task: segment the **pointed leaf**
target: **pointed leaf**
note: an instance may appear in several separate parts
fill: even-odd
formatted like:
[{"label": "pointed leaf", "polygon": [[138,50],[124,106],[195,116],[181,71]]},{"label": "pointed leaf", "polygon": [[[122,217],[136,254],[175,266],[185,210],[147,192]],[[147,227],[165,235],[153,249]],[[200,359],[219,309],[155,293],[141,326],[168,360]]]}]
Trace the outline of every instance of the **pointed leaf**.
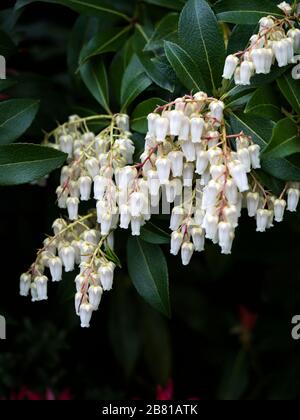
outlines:
[{"label": "pointed leaf", "polygon": [[39,106],[39,101],[34,100],[22,99],[12,99],[0,103],[0,144],[7,144],[12,142],[22,135],[31,125],[37,113]]},{"label": "pointed leaf", "polygon": [[159,311],[168,316],[170,315],[169,282],[167,264],[164,256],[159,246],[147,243],[140,239],[132,236],[128,241],[127,252],[127,258],[129,273],[134,285],[141,296],[152,306]]},{"label": "pointed leaf", "polygon": [[10,145],[0,145],[0,185],[15,185],[27,183],[40,179],[63,164],[67,156],[67,155],[52,148],[31,144],[14,144]]},{"label": "pointed leaf", "polygon": [[285,73],[281,78],[277,79],[277,83],[282,93],[293,108],[296,113],[300,115],[300,85],[299,80],[294,80],[291,74],[289,73]]},{"label": "pointed leaf", "polygon": [[216,13],[219,20],[224,22],[242,24],[249,25],[258,23],[261,18],[266,16],[271,15],[277,18],[283,18],[284,16],[282,11],[278,8],[276,4],[268,0],[253,0],[249,1],[241,0],[220,0],[215,4],[214,9]]},{"label": "pointed leaf", "polygon": [[278,96],[271,85],[266,85],[256,90],[249,101],[244,112],[260,116],[261,117],[269,118],[273,121],[281,120],[283,116],[280,109],[280,104],[278,100]]},{"label": "pointed leaf", "polygon": [[87,62],[80,67],[80,72],[83,80],[89,90],[93,96],[101,105],[108,113],[110,113],[109,102],[109,92],[107,74],[105,66],[103,60],[100,58]]},{"label": "pointed leaf", "polygon": [[273,135],[270,142],[264,150],[265,157],[272,158],[283,158],[292,155],[292,154],[300,152],[300,142],[299,129],[297,125],[289,118],[285,118],[277,123],[273,131]]},{"label": "pointed leaf", "polygon": [[157,25],[152,35],[147,43],[145,47],[145,51],[154,51],[158,49],[162,49],[164,46],[164,41],[177,41],[178,35],[178,27],[179,15],[176,13],[170,13],[163,18]]},{"label": "pointed leaf", "polygon": [[178,45],[168,41],[165,44],[165,52],[168,59],[170,63],[175,71],[178,78],[185,87],[190,90],[195,92],[203,90],[207,92],[207,88],[196,63],[186,51]]},{"label": "pointed leaf", "polygon": [[189,0],[183,10],[180,17],[179,24],[179,36],[180,44],[195,62],[198,66],[198,70],[201,74],[206,84],[214,91],[221,86],[222,74],[225,58],[225,49],[223,36],[221,32],[216,18],[211,8],[205,0]]},{"label": "pointed leaf", "polygon": [[177,10],[181,10],[186,0],[143,0],[144,2],[155,5],[171,9]]},{"label": "pointed leaf", "polygon": [[141,239],[146,242],[159,245],[165,244],[169,244],[170,242],[170,235],[162,229],[154,224],[150,222],[149,222],[144,226],[142,227],[141,232]]}]

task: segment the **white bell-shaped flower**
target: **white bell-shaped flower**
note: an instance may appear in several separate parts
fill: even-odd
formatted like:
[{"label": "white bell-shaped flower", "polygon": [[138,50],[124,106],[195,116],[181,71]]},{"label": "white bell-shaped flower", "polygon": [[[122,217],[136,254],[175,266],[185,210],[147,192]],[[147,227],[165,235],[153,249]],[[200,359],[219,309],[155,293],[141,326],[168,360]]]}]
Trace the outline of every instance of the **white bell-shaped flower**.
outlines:
[{"label": "white bell-shaped flower", "polygon": [[250,217],[254,217],[256,216],[260,201],[260,197],[258,193],[254,192],[249,192],[246,197],[247,203],[248,216]]},{"label": "white bell-shaped flower", "polygon": [[169,120],[170,124],[170,128],[169,131],[171,136],[179,136],[181,129],[183,118],[183,113],[180,111],[176,110],[172,110],[168,115]]},{"label": "white bell-shaped flower", "polygon": [[180,228],[185,216],[185,212],[183,208],[179,206],[177,206],[173,208],[170,220],[170,228],[172,231],[176,231]]},{"label": "white bell-shaped flower", "polygon": [[48,299],[47,292],[47,288],[48,278],[45,276],[37,276],[34,280],[34,282],[36,286],[37,298],[39,301],[46,300]]},{"label": "white bell-shaped flower", "polygon": [[255,144],[256,145],[251,145],[248,150],[249,150],[251,160],[251,164],[253,169],[260,169],[261,167],[260,156],[261,150],[259,145]]},{"label": "white bell-shaped flower", "polygon": [[195,227],[191,229],[191,234],[193,241],[194,247],[196,252],[200,252],[204,251],[205,241],[205,237],[204,230],[199,227]]},{"label": "white bell-shaped flower", "polygon": [[89,328],[93,310],[93,306],[89,303],[82,303],[80,306],[79,311],[81,323],[81,327],[84,328]]},{"label": "white bell-shaped flower", "polygon": [[193,163],[186,163],[184,164],[183,177],[183,186],[186,187],[191,188],[193,184],[194,175],[195,169],[195,167]]},{"label": "white bell-shaped flower", "polygon": [[159,114],[155,113],[150,113],[147,118],[148,122],[148,132],[151,136],[155,137],[156,135],[156,121],[159,117]]},{"label": "white bell-shaped flower", "polygon": [[274,203],[274,211],[275,221],[278,222],[282,222],[284,217],[285,210],[287,205],[287,203],[285,200],[281,199],[276,199]]},{"label": "white bell-shaped flower", "polygon": [[79,203],[79,199],[76,197],[69,197],[67,200],[67,207],[69,219],[72,221],[78,219],[78,213]]},{"label": "white bell-shaped flower", "polygon": [[257,223],[257,227],[256,231],[259,232],[265,232],[268,227],[270,215],[270,211],[266,209],[258,209],[257,212],[256,219]]},{"label": "white bell-shaped flower", "polygon": [[101,286],[97,286],[91,285],[88,290],[89,298],[89,302],[92,306],[94,311],[95,310],[98,310],[101,300],[103,292],[103,290]]},{"label": "white bell-shaped flower", "polygon": [[92,179],[97,175],[98,175],[99,171],[99,161],[95,158],[94,157],[87,159],[85,162],[85,167],[89,174]]},{"label": "white bell-shaped flower", "polygon": [[61,281],[62,277],[62,262],[60,258],[61,257],[54,257],[49,259],[48,263],[53,282],[57,282]]},{"label": "white bell-shaped flower", "polygon": [[236,184],[240,192],[244,192],[249,190],[249,186],[247,174],[245,165],[241,163],[238,161],[232,161],[234,162],[230,162],[228,166],[229,168],[230,173]]},{"label": "white bell-shaped flower", "polygon": [[191,135],[191,139],[193,143],[200,143],[202,138],[203,132],[205,126],[205,122],[203,118],[201,117],[192,117],[190,121]]},{"label": "white bell-shaped flower", "polygon": [[158,175],[161,185],[164,185],[168,183],[170,175],[171,169],[171,164],[170,160],[166,157],[159,157],[156,161],[156,167]]},{"label": "white bell-shaped flower", "polygon": [[190,120],[187,116],[183,116],[181,124],[181,127],[178,138],[181,141],[188,141],[190,137]]},{"label": "white bell-shaped flower", "polygon": [[185,141],[181,143],[181,146],[182,150],[187,162],[194,162],[196,159],[196,154],[195,145],[193,142],[189,141]]},{"label": "white bell-shaped flower", "polygon": [[181,250],[181,254],[182,264],[185,266],[187,266],[190,262],[194,252],[194,247],[193,243],[189,242],[184,242],[182,245]]},{"label": "white bell-shaped flower", "polygon": [[184,237],[183,233],[177,231],[173,231],[171,237],[171,248],[170,253],[175,256],[178,255],[179,252],[181,248],[181,246],[183,242]]},{"label": "white bell-shaped flower", "polygon": [[300,192],[298,189],[294,188],[290,188],[287,192],[288,199],[287,202],[287,210],[291,212],[296,212],[299,202],[300,196]]},{"label": "white bell-shaped flower", "polygon": [[206,170],[208,166],[209,161],[208,157],[208,153],[205,151],[200,151],[197,155],[196,168],[195,172],[200,175],[203,175]]},{"label": "white bell-shaped flower", "polygon": [[182,176],[183,170],[183,162],[184,156],[183,152],[179,151],[173,151],[169,153],[168,157],[171,163],[171,167],[172,173],[174,177],[178,177]]},{"label": "white bell-shaped flower", "polygon": [[91,195],[92,179],[88,176],[83,176],[79,178],[78,182],[80,191],[81,199],[83,201],[87,201],[89,200]]},{"label": "white bell-shaped flower", "polygon": [[31,275],[28,273],[23,273],[20,278],[20,296],[22,296],[27,297],[29,293],[31,284]]},{"label": "white bell-shaped flower", "polygon": [[226,59],[223,74],[223,78],[229,80],[232,78],[239,63],[239,60],[236,56],[232,55],[228,55]]},{"label": "white bell-shaped flower", "polygon": [[169,119],[166,117],[158,117],[155,121],[155,135],[157,142],[161,143],[164,142],[167,136],[169,129]]},{"label": "white bell-shaped flower", "polygon": [[73,247],[71,246],[65,246],[61,248],[60,252],[60,256],[66,272],[70,272],[74,270],[75,262],[75,251]]}]

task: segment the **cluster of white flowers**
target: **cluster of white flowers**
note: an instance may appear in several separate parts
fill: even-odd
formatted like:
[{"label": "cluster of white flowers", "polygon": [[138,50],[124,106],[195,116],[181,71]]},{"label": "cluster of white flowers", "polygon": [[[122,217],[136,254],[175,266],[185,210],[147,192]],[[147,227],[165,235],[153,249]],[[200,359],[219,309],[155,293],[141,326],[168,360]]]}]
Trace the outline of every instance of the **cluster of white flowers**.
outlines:
[{"label": "cluster of white flowers", "polygon": [[[21,275],[20,282],[20,294],[27,297],[30,293],[33,301],[47,300],[47,291],[48,277],[44,272],[48,270],[53,282],[61,281],[63,269],[67,272],[72,272],[77,264],[80,270],[75,280],[76,287],[75,304],[76,313],[81,317],[81,327],[89,327],[92,312],[98,309],[103,292],[112,288],[115,267],[118,260],[113,251],[113,231],[118,223],[116,207],[117,188],[115,182],[115,176],[121,168],[132,162],[134,147],[130,137],[128,115],[118,115],[111,117],[111,124],[97,136],[87,129],[87,119],[81,119],[77,116],[71,116],[68,123],[61,126],[52,133],[56,143],[49,143],[54,147],[68,154],[68,164],[62,168],[60,182],[57,192],[59,207],[68,211],[68,221],[61,218],[56,220],[53,224],[54,236],[47,238],[44,242],[44,247],[38,252],[36,260],[28,272]],[[79,216],[79,207],[80,201],[88,201],[94,197],[97,201],[97,209],[93,210],[84,216]]]},{"label": "cluster of white flowers", "polygon": [[[153,213],[152,209],[162,202],[161,213],[170,214],[170,203],[174,203],[170,218],[171,240],[171,253],[176,255],[181,251],[182,263],[188,265],[195,250],[199,252],[204,251],[205,239],[209,239],[220,245],[223,254],[230,254],[239,218],[243,207],[247,207],[249,216],[256,217],[257,231],[262,232],[271,227],[274,219],[278,222],[282,220],[286,205],[282,195],[278,200],[267,192],[257,179],[254,170],[260,168],[260,147],[253,143],[252,139],[243,134],[227,135],[225,122],[223,117],[224,103],[199,91],[196,95],[180,98],[148,115],[148,133],[146,137],[145,150],[141,157],[141,165],[124,168],[126,176],[123,181],[129,186],[129,201],[126,208],[128,217],[123,227],[127,227],[131,216],[139,219],[139,224],[143,224]],[[288,210],[295,211],[299,198],[299,185],[293,184],[282,193],[288,193]]]},{"label": "cluster of white flowers", "polygon": [[225,63],[223,78],[230,80],[233,76],[236,85],[250,85],[252,76],[256,74],[269,74],[272,66],[276,61],[279,67],[284,67],[292,63],[296,64],[300,58],[298,54],[300,51],[300,29],[294,26],[299,19],[298,14],[293,14],[293,9],[290,4],[283,2],[277,6],[284,11],[286,17],[282,19],[278,19],[272,16],[263,17],[259,23],[259,32],[251,37],[249,47],[244,51],[238,52],[227,57]]}]

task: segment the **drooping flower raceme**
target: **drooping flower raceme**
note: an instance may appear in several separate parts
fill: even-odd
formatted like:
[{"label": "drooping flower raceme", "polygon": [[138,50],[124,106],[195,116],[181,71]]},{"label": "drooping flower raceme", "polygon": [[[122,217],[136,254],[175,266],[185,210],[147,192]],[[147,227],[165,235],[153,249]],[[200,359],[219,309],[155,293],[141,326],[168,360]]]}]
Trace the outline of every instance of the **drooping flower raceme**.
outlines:
[{"label": "drooping flower raceme", "polygon": [[[300,58],[300,36],[299,21],[299,14],[290,4],[283,2],[277,6],[287,15],[281,19],[270,16],[263,17],[259,23],[259,29],[258,33],[252,36],[249,41],[249,45],[245,51],[240,51],[230,55],[226,59],[222,78],[230,80],[233,76],[236,85],[250,85],[252,76],[256,74],[269,74],[275,61],[279,67],[284,67],[290,64],[296,64]],[[293,77],[297,78],[298,72],[292,71]]]},{"label": "drooping flower raceme", "polygon": [[[25,297],[30,293],[33,301],[47,300],[47,286],[49,277],[54,283],[62,280],[63,271],[72,272],[79,265],[79,272],[75,279],[76,294],[75,299],[75,311],[81,317],[81,327],[88,327],[93,311],[98,309],[103,292],[112,289],[115,268],[119,261],[113,250],[113,231],[118,223],[118,194],[116,180],[121,169],[132,162],[134,147],[130,137],[128,115],[119,115],[111,117],[105,117],[111,120],[111,124],[97,135],[89,131],[86,124],[94,116],[83,120],[76,116],[70,117],[69,122],[59,127],[46,138],[46,143],[68,154],[68,164],[61,169],[60,185],[57,189],[57,200],[59,208],[67,210],[68,220],[61,218],[54,221],[53,226],[54,236],[45,239],[43,248],[38,252],[36,260],[29,269],[27,273],[22,274],[20,281],[20,294]],[[96,207],[83,217],[79,215],[80,202],[88,201],[93,197],[96,201]],[[49,142],[54,137],[55,143]]]}]

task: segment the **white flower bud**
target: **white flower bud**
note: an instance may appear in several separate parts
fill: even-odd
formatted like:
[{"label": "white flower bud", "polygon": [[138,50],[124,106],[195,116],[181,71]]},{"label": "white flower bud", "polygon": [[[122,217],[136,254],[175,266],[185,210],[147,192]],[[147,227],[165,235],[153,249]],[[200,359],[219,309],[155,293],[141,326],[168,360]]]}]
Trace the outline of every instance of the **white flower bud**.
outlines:
[{"label": "white flower bud", "polygon": [[93,157],[91,158],[86,160],[85,163],[85,167],[89,174],[92,179],[97,175],[98,175],[100,169],[99,165],[99,161],[95,158]]},{"label": "white flower bud", "polygon": [[128,229],[131,220],[131,216],[129,206],[125,204],[123,204],[120,208],[120,228],[124,229]]},{"label": "white flower bud", "polygon": [[248,61],[244,61],[241,63],[240,70],[240,84],[243,85],[249,85],[251,84],[250,80],[253,74],[254,68],[252,63]]},{"label": "white flower bud", "polygon": [[128,132],[130,129],[130,125],[129,116],[126,114],[120,114],[116,116],[116,123],[118,128],[123,131]]},{"label": "white flower bud", "polygon": [[84,144],[84,145],[88,145],[94,141],[95,140],[95,136],[93,132],[87,132],[82,135],[82,140]]},{"label": "white flower bud", "polygon": [[270,215],[270,211],[266,209],[258,209],[256,217],[257,223],[257,227],[256,231],[259,232],[265,232],[268,227]]},{"label": "white flower bud", "polygon": [[228,55],[226,59],[223,74],[223,78],[229,80],[232,78],[239,63],[239,60],[236,56],[232,55]]},{"label": "white flower bud", "polygon": [[218,224],[219,220],[218,216],[216,216],[212,214],[207,213],[205,216],[202,227],[205,229],[205,237],[214,241],[217,235],[218,231]]},{"label": "white flower bud", "polygon": [[192,187],[193,183],[195,168],[193,163],[187,163],[184,165],[183,176],[183,186],[186,187]]},{"label": "white flower bud", "polygon": [[247,173],[250,173],[251,169],[251,158],[250,153],[248,149],[245,148],[240,150],[237,153],[238,160],[243,164],[245,168]]},{"label": "white flower bud", "polygon": [[159,118],[159,114],[154,113],[150,113],[147,118],[148,122],[148,132],[151,136],[155,137],[156,135],[156,120]]},{"label": "white flower bud", "polygon": [[236,184],[232,179],[228,179],[225,186],[225,195],[228,202],[228,203],[232,205],[236,205],[238,201],[238,195],[239,193]]},{"label": "white flower bud", "polygon": [[58,257],[53,257],[51,258],[50,258],[48,263],[53,282],[58,282],[62,280],[62,262],[60,258]]},{"label": "white flower bud", "polygon": [[204,119],[200,117],[194,117],[190,119],[191,135],[191,139],[193,143],[200,143],[201,141],[202,136],[205,124]]},{"label": "white flower bud", "polygon": [[66,208],[66,203],[68,195],[68,191],[67,188],[66,188],[59,186],[56,190],[58,206],[59,208],[64,209]]},{"label": "white flower bud", "polygon": [[84,284],[85,284],[86,276],[84,274],[81,274],[77,275],[75,279],[76,289],[77,292],[81,292]]},{"label": "white flower bud", "polygon": [[137,169],[129,166],[126,166],[119,171],[118,182],[118,186],[120,190],[126,190],[129,188],[128,187],[135,178],[137,175]]},{"label": "white flower bud", "polygon": [[73,148],[73,137],[70,135],[62,135],[61,137],[60,135],[59,142],[61,151],[69,155],[70,158],[72,156]]},{"label": "white flower bud", "polygon": [[34,280],[36,286],[37,298],[39,301],[46,300],[48,299],[47,292],[47,286],[48,278],[45,276],[37,276]]},{"label": "white flower bud", "polygon": [[205,235],[203,229],[195,227],[193,229],[192,227],[191,233],[195,250],[196,252],[200,252],[204,251],[205,241]]},{"label": "white flower bud", "polygon": [[179,251],[180,251],[184,236],[181,232],[175,231],[173,231],[171,237],[171,248],[170,253],[175,256],[178,255]]},{"label": "white flower bud", "polygon": [[203,175],[206,170],[208,166],[209,161],[208,157],[208,153],[205,151],[201,151],[197,154],[196,169],[196,173],[200,175]]},{"label": "white flower bud", "polygon": [[213,180],[212,179],[204,189],[203,194],[202,205],[202,209],[205,210],[216,205],[218,196],[221,190],[221,185],[217,182]]},{"label": "white flower bud", "polygon": [[292,11],[292,8],[290,4],[285,1],[284,1],[279,4],[278,5],[277,7],[281,9],[285,14],[290,15],[291,15]]},{"label": "white flower bud", "polygon": [[300,29],[296,28],[293,28],[288,31],[287,36],[293,40],[294,46],[294,51],[297,52],[299,51],[300,47]]},{"label": "white flower bud", "polygon": [[269,49],[263,48],[256,48],[258,49],[253,49],[251,56],[253,60],[255,68],[257,74],[266,74],[270,73],[273,60],[273,53],[272,49],[268,48]]},{"label": "white flower bud", "polygon": [[240,192],[244,192],[248,190],[249,190],[248,177],[247,178],[246,168],[243,164],[238,161],[233,161],[235,162],[230,162],[228,166],[229,168],[230,173],[236,184]]},{"label": "white flower bud", "polygon": [[223,120],[223,114],[225,106],[223,102],[221,101],[215,101],[210,103],[209,107],[211,115],[211,117],[215,119],[219,123],[221,123]]},{"label": "white flower bud", "polygon": [[207,151],[209,161],[211,165],[217,165],[223,163],[223,152],[221,148],[220,147],[216,147]]},{"label": "white flower bud", "polygon": [[194,215],[194,220],[196,225],[201,226],[202,226],[205,215],[205,210],[203,210],[199,208],[197,208]]},{"label": "white flower bud", "polygon": [[247,201],[247,205],[248,215],[250,217],[254,217],[256,216],[260,201],[260,197],[258,193],[249,192],[246,197]]},{"label": "white flower bud", "polygon": [[101,286],[92,286],[94,285],[90,286],[88,291],[89,297],[89,302],[92,306],[94,311],[95,310],[98,310],[101,300],[103,292],[103,290]]},{"label": "white flower bud", "polygon": [[245,136],[242,135],[236,138],[236,148],[238,153],[241,149],[248,148],[249,148],[250,144],[249,142],[249,138]]},{"label": "white flower bud", "polygon": [[100,276],[101,283],[104,291],[108,291],[112,289],[113,283],[114,274],[115,266],[112,262],[110,262],[104,265],[101,265],[98,271],[98,272]]},{"label": "white flower bud", "polygon": [[101,217],[101,221],[98,223],[101,223],[101,234],[102,236],[106,236],[109,234],[112,227],[113,220],[113,216],[112,213],[108,212],[107,213],[102,215]]},{"label": "white flower bud", "polygon": [[228,206],[223,209],[223,216],[226,221],[234,228],[238,227],[239,210],[237,206],[238,205],[230,205],[232,206]]},{"label": "white flower bud", "polygon": [[[289,62],[291,58],[291,52],[290,48],[291,46],[287,39],[283,39],[283,40],[273,42],[272,47],[274,53],[279,67],[283,67],[287,65]],[[294,41],[289,38],[292,44],[292,50],[293,48],[293,42]]]},{"label": "white flower bud", "polygon": [[212,165],[210,168],[210,172],[211,176],[214,181],[218,181],[219,183],[224,184],[225,178],[226,169],[225,165],[221,164],[223,165]]},{"label": "white flower bud", "polygon": [[171,167],[172,173],[174,177],[178,177],[182,176],[183,170],[183,162],[184,156],[183,152],[179,151],[174,151],[169,153],[168,157],[171,163]]},{"label": "white flower bud", "polygon": [[75,251],[73,247],[71,246],[65,246],[61,248],[60,252],[60,256],[62,260],[66,272],[70,272],[74,270],[75,262]]},{"label": "white flower bud", "polygon": [[67,224],[65,220],[60,218],[61,219],[56,219],[53,224],[52,227],[53,230],[55,235],[57,235],[61,232],[66,228]]},{"label": "white flower bud", "polygon": [[80,315],[79,311],[81,303],[82,303],[83,298],[83,294],[79,291],[78,291],[75,296],[75,309],[76,315]]},{"label": "white flower bud", "polygon": [[278,222],[282,222],[284,217],[284,213],[287,205],[286,201],[282,199],[276,199],[274,203],[274,209],[275,221]]},{"label": "white flower bud", "polygon": [[69,192],[71,197],[75,197],[78,198],[80,197],[80,193],[79,186],[77,181],[70,181],[69,186]]},{"label": "white flower bud", "polygon": [[[220,140],[220,133],[217,131],[208,131],[206,137],[208,140],[208,147],[209,149],[213,148],[218,145],[218,144]],[[214,125],[216,125],[215,122]]]},{"label": "white flower bud", "polygon": [[183,113],[177,110],[172,110],[168,115],[169,120],[170,124],[170,135],[173,136],[177,136],[180,134],[183,117]]},{"label": "white flower bud", "polygon": [[27,297],[29,293],[31,284],[31,275],[28,273],[23,273],[20,278],[20,296]]},{"label": "white flower bud", "polygon": [[133,192],[130,197],[129,201],[129,205],[130,211],[132,217],[140,217],[142,214],[144,208],[145,200],[145,196],[140,192]]},{"label": "white flower bud", "polygon": [[82,201],[88,201],[91,197],[92,181],[90,177],[88,176],[81,176],[78,181],[80,193],[80,197]]},{"label": "white flower bud", "polygon": [[300,196],[300,192],[299,190],[294,188],[290,188],[287,192],[288,198],[288,203],[287,210],[291,212],[296,212],[299,202]]},{"label": "white flower bud", "polygon": [[79,311],[81,323],[81,327],[84,328],[89,328],[92,315],[93,309],[92,305],[88,303],[82,303],[80,306]]},{"label": "white flower bud", "polygon": [[69,178],[70,176],[70,172],[71,172],[69,167],[68,166],[64,166],[61,171],[60,180],[60,184],[63,188],[66,182]]},{"label": "white flower bud", "polygon": [[32,282],[30,286],[31,300],[33,302],[35,302],[39,300],[38,298],[37,287],[35,282]]},{"label": "white flower bud", "polygon": [[187,266],[190,262],[194,252],[194,247],[193,243],[189,242],[184,242],[181,248],[181,254],[182,264],[185,266]]},{"label": "white flower bud", "polygon": [[135,217],[131,219],[131,230],[132,236],[140,236],[140,231],[142,224],[142,218],[140,217]]},{"label": "white flower bud", "polygon": [[173,208],[170,221],[170,229],[173,231],[177,231],[180,227],[184,219],[185,213],[183,208],[178,206],[177,206]]},{"label": "white flower bud", "polygon": [[76,197],[70,197],[67,199],[67,203],[68,215],[70,220],[74,220],[78,219],[78,215],[79,199]]},{"label": "white flower bud", "polygon": [[148,184],[149,192],[151,196],[156,196],[159,194],[160,188],[160,183],[158,175],[158,172],[153,170],[151,170],[147,173],[148,181],[147,179]]},{"label": "white flower bud", "polygon": [[161,157],[156,160],[156,166],[158,175],[161,185],[164,185],[168,183],[170,175],[171,169],[171,163],[169,159],[165,157]]},{"label": "white flower bud", "polygon": [[260,157],[260,152],[261,150],[259,145],[255,144],[256,145],[251,145],[248,150],[249,150],[251,160],[252,168],[255,169],[259,169],[261,168]]},{"label": "white flower bud", "polygon": [[194,162],[196,159],[196,155],[195,144],[190,141],[185,141],[181,143],[181,147],[187,162]]},{"label": "white flower bud", "polygon": [[270,17],[264,17],[259,20],[260,27],[260,31],[272,28],[274,25],[274,20]]},{"label": "white flower bud", "polygon": [[181,127],[178,139],[181,141],[188,141],[190,136],[190,120],[187,116],[183,116],[181,124]]},{"label": "white flower bud", "polygon": [[155,134],[157,142],[161,143],[165,140],[168,133],[169,127],[169,119],[165,117],[158,117],[155,121]]}]

